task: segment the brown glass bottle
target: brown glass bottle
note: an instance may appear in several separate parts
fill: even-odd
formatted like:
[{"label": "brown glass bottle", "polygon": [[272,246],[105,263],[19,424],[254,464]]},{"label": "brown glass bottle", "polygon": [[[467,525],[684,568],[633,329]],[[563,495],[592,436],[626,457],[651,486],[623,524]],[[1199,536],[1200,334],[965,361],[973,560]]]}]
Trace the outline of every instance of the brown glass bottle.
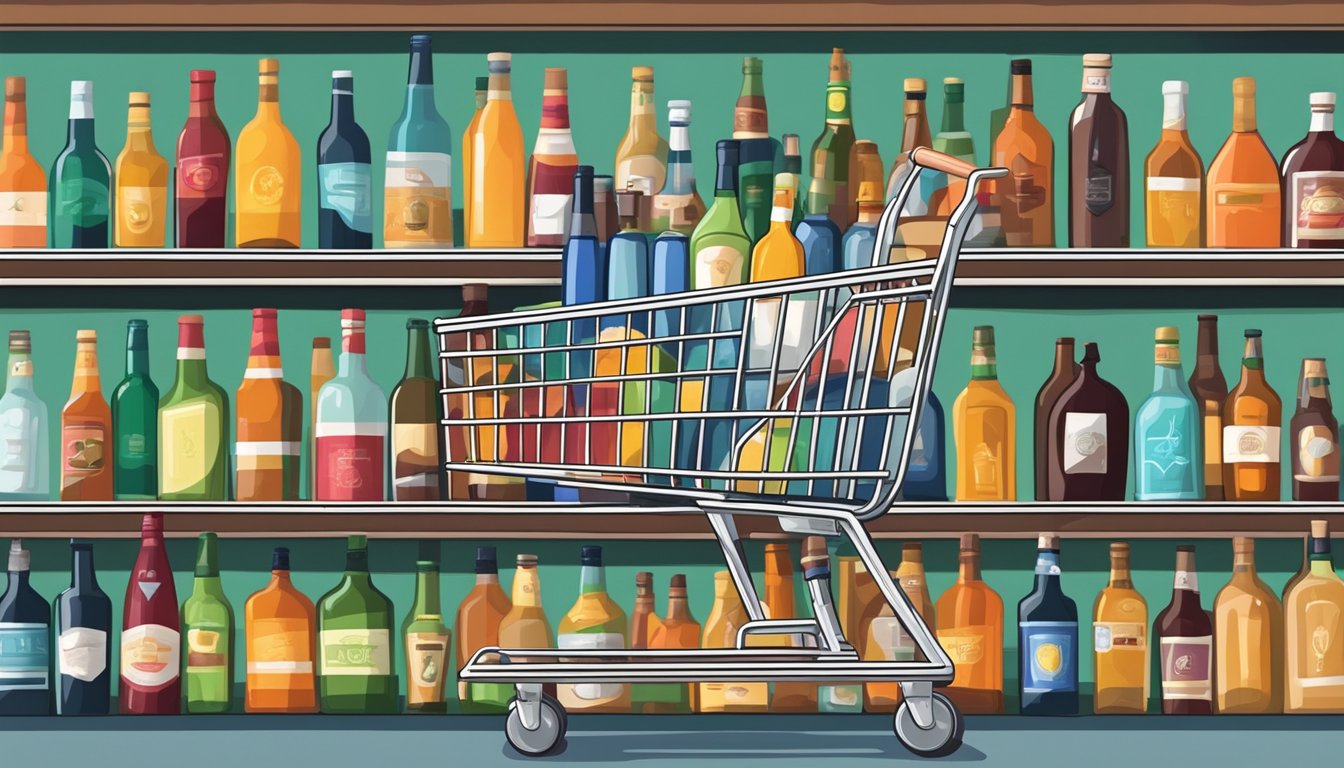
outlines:
[{"label": "brown glass bottle", "polygon": [[1072,113],[1069,129],[1069,170],[1068,174],[1069,246],[1129,248],[1130,216],[1129,155],[1126,113],[1111,99],[1110,74],[1112,59],[1109,54],[1085,54],[1083,58],[1082,100]]},{"label": "brown glass bottle", "polygon": [[1266,381],[1261,333],[1259,329],[1246,329],[1241,379],[1226,401],[1223,412],[1224,496],[1228,501],[1276,501],[1280,500],[1282,404],[1279,397]]},{"label": "brown glass bottle", "polygon": [[1176,570],[1171,602],[1157,617],[1153,631],[1160,643],[1160,669],[1162,684],[1162,710],[1164,714],[1212,714],[1213,630],[1209,615],[1201,606],[1196,574],[1194,546],[1177,546]]},{"label": "brown glass bottle", "polygon": [[1121,501],[1124,497],[1128,463],[1129,408],[1123,394],[1114,386],[1100,377],[1096,367],[1101,358],[1096,342],[1087,342],[1078,376],[1060,396],[1050,414],[1048,438],[1048,501]]},{"label": "brown glass bottle", "polygon": [[1310,94],[1311,123],[1306,136],[1286,152],[1280,164],[1283,220],[1282,243],[1284,247],[1307,248],[1344,248],[1344,159],[1344,142],[1337,137],[1334,130],[1335,93],[1324,92]]},{"label": "brown glass bottle", "polygon": [[1048,428],[1051,411],[1061,395],[1077,377],[1080,367],[1076,361],[1075,339],[1070,336],[1056,339],[1054,368],[1036,396],[1034,418],[1034,441],[1033,462],[1035,473],[1035,497],[1038,502],[1048,500]]},{"label": "brown glass bottle", "polygon": [[1222,454],[1223,412],[1228,390],[1218,359],[1217,315],[1199,315],[1198,320],[1198,342],[1196,362],[1189,381],[1189,387],[1193,396],[1202,408],[1203,417],[1205,500],[1210,501],[1224,500]]},{"label": "brown glass bottle", "polygon": [[1294,501],[1338,501],[1340,497],[1340,465],[1338,423],[1333,414],[1329,391],[1329,381],[1325,360],[1320,358],[1303,359],[1299,385],[1298,407],[1290,423],[1290,450],[1292,473],[1292,497]]}]

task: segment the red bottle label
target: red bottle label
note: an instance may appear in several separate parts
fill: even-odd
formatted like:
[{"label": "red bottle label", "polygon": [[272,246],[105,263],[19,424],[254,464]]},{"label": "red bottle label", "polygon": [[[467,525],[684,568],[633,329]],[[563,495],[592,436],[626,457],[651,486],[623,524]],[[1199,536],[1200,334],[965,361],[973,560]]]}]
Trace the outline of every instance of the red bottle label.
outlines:
[{"label": "red bottle label", "polygon": [[325,435],[317,437],[317,498],[324,501],[382,501],[385,497],[384,459],[386,439],[384,434],[349,434],[345,435]]},{"label": "red bottle label", "polygon": [[221,154],[179,157],[177,193],[179,197],[222,197],[224,193],[224,185],[227,175],[226,164],[228,159]]}]

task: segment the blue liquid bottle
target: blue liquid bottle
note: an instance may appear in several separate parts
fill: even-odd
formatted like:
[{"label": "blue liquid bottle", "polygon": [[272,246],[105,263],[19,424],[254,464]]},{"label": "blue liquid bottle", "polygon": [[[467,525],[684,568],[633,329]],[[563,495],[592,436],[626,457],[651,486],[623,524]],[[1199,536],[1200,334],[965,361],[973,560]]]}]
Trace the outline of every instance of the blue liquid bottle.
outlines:
[{"label": "blue liquid bottle", "polygon": [[[562,299],[566,306],[596,302],[604,299],[607,288],[606,261],[598,236],[593,204],[593,166],[580,165],[574,176],[574,205],[571,216],[570,232],[562,254]],[[573,352],[568,355],[567,372],[569,378],[586,378],[593,374],[593,356],[591,352]],[[571,343],[590,342],[596,340],[596,324],[591,318],[572,321],[569,333]],[[586,413],[589,389],[587,385],[574,385],[569,388],[569,397],[574,410],[570,415],[581,415]]]},{"label": "blue liquid bottle", "polygon": [[[621,229],[611,240],[607,248],[606,271],[607,275],[606,298],[610,300],[634,298],[648,296],[650,288],[649,275],[650,258],[648,237],[644,231],[648,223],[641,221],[640,211],[646,198],[640,190],[617,192],[617,205]],[[643,334],[647,331],[647,320],[639,314],[629,317],[631,329]],[[620,318],[608,318],[607,322],[614,322],[620,326]]]},{"label": "blue liquid bottle", "polygon": [[1064,595],[1060,581],[1060,538],[1052,533],[1039,536],[1034,588],[1019,604],[1019,663],[1020,713],[1024,715],[1078,715],[1078,630],[1077,609],[1074,601]]},{"label": "blue liquid bottle", "polygon": [[370,165],[371,159],[369,140],[355,120],[353,101],[353,74],[344,70],[332,72],[332,101],[330,122],[319,138],[318,153],[319,208],[318,214],[319,248],[368,249],[372,247],[372,189]]},{"label": "blue liquid bottle", "polygon": [[21,716],[46,715],[50,713],[51,689],[50,682],[51,610],[49,604],[29,584],[31,556],[19,539],[12,539],[9,553],[7,589],[0,598],[0,716]]},{"label": "blue liquid bottle", "polygon": [[[940,401],[930,388],[920,419],[901,491],[901,499],[913,501],[947,501],[947,484],[945,454],[945,413]],[[889,405],[897,407],[908,407],[912,398],[915,375],[914,368],[907,368],[894,375],[891,382]],[[901,435],[906,427],[904,420],[898,417],[898,421],[893,426]],[[899,446],[897,435],[893,435],[893,451]],[[891,467],[895,466],[894,461],[899,456],[893,456]]]},{"label": "blue liquid bottle", "polygon": [[72,541],[72,573],[71,586],[57,597],[55,608],[56,631],[60,642],[56,666],[59,683],[55,708],[58,715],[96,715],[109,713],[111,669],[110,641],[112,630],[112,605],[109,597],[100,589],[96,580],[91,543]]},{"label": "blue liquid bottle", "polygon": [[1201,500],[1204,490],[1201,427],[1202,413],[1187,385],[1180,362],[1178,329],[1172,327],[1161,327],[1156,330],[1154,391],[1139,408],[1135,420],[1135,499],[1140,500]]}]

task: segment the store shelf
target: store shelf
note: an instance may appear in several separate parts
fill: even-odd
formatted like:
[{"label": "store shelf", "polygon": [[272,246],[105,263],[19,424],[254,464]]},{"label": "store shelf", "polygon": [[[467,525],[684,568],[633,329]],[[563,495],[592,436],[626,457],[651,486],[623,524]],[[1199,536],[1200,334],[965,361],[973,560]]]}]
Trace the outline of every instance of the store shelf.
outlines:
[{"label": "store shelf", "polygon": [[1344,250],[1256,249],[1252,250],[1186,249],[1059,249],[1022,249],[964,250],[957,267],[956,285],[964,287],[1017,287],[1032,288],[1055,287],[1247,287],[1344,286]]}]

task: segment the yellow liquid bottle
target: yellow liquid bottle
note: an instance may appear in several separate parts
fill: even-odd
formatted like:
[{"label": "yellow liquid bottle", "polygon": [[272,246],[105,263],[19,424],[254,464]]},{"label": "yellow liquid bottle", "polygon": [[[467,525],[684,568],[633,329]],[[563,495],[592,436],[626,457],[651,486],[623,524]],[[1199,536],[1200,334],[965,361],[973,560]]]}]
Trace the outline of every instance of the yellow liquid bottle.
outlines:
[{"label": "yellow liquid bottle", "polygon": [[1285,674],[1286,678],[1284,711],[1290,713],[1344,713],[1344,583],[1333,569],[1327,521],[1316,520],[1311,522],[1310,570],[1289,592],[1285,601]]},{"label": "yellow liquid bottle", "polygon": [[1134,588],[1130,572],[1128,543],[1113,543],[1110,547],[1111,568],[1109,582],[1098,596],[1094,606],[1094,654],[1095,686],[1094,711],[1098,714],[1141,714],[1146,710],[1149,693],[1149,654],[1147,605],[1142,595]]},{"label": "yellow liquid bottle", "polygon": [[127,142],[116,160],[114,178],[115,206],[114,246],[119,247],[164,247],[166,238],[168,163],[155,149],[151,132],[150,109],[150,94],[143,92],[131,92],[129,98]]},{"label": "yellow liquid bottle", "polygon": [[259,96],[256,116],[242,129],[237,140],[235,174],[235,242],[239,248],[298,248],[301,240],[301,162],[299,145],[282,121],[279,100],[279,62],[274,59],[261,59],[259,65]]},{"label": "yellow liquid bottle", "polygon": [[1188,84],[1182,81],[1165,81],[1162,87],[1164,102],[1163,125],[1159,141],[1145,161],[1145,185],[1147,246],[1154,247],[1198,248],[1202,245],[1203,225],[1202,192],[1203,176],[1202,161],[1190,140],[1186,128],[1186,99]]},{"label": "yellow liquid bottle", "polygon": [[971,367],[971,380],[954,403],[954,433],[957,468],[956,501],[1016,501],[1015,430],[1015,405],[998,381],[993,326],[977,326],[973,332]]},{"label": "yellow liquid bottle", "polygon": [[[472,190],[473,151],[475,142],[475,136],[479,131],[480,119],[487,100],[489,77],[476,77],[475,82],[475,111],[462,139],[462,147],[463,189]],[[466,194],[463,200],[463,221],[469,223],[472,219],[472,194]]]},{"label": "yellow liquid bottle", "polygon": [[[748,615],[728,571],[717,571],[715,575],[715,597],[711,612],[705,623],[701,644],[703,648],[735,648],[738,629],[748,621]],[[763,682],[740,683],[720,682],[704,682],[698,684],[697,712],[767,712],[769,704],[769,686]]]},{"label": "yellow liquid bottle", "polygon": [[467,191],[471,215],[466,225],[466,246],[479,248],[518,248],[524,245],[526,155],[521,128],[513,106],[510,87],[511,53],[489,53],[489,84],[486,103],[481,112],[470,156],[470,186]]},{"label": "yellow liquid bottle", "polygon": [[1215,655],[1216,712],[1244,714],[1281,713],[1283,704],[1283,617],[1282,606],[1277,596],[1257,575],[1254,558],[1254,539],[1236,536],[1233,541],[1234,569],[1231,579],[1218,594],[1214,603],[1215,637],[1218,645]]},{"label": "yellow liquid bottle", "polygon": [[629,126],[616,152],[614,185],[616,190],[630,189],[631,178],[642,178],[642,186],[634,187],[650,197],[662,189],[666,180],[669,144],[658,132],[656,109],[654,98],[654,71],[652,67],[637,66],[632,68],[632,88]]}]

